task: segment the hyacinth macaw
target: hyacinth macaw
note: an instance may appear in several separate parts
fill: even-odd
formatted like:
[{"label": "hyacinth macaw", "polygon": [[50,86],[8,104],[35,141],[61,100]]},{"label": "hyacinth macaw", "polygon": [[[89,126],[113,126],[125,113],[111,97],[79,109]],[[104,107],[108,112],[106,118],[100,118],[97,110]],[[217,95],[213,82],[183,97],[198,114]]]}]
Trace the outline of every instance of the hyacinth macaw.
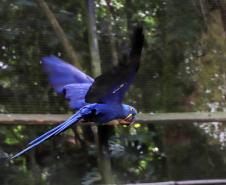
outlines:
[{"label": "hyacinth macaw", "polygon": [[142,27],[136,27],[132,36],[131,43],[131,48],[126,59],[110,70],[94,79],[82,72],[78,69],[55,56],[47,56],[42,58],[42,65],[45,72],[48,76],[48,79],[51,85],[57,93],[64,93],[65,97],[69,100],[70,107],[78,111],[64,122],[47,132],[30,142],[26,148],[12,157],[11,159],[16,158],[46,140],[62,132],[67,129],[73,124],[79,121],[91,121],[100,124],[106,123],[113,120],[118,120],[119,123],[124,124],[129,124],[133,122],[137,113],[136,109],[131,106],[122,103],[123,98],[130,85],[134,79],[136,73],[139,67],[144,38]]}]

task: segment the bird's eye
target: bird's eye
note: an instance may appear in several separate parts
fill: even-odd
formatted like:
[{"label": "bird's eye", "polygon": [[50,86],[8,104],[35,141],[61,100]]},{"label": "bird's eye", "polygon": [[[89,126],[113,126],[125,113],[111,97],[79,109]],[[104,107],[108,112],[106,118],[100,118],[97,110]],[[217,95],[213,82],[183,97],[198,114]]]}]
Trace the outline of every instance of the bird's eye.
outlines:
[{"label": "bird's eye", "polygon": [[135,110],[132,106],[130,109],[131,112],[135,112]]}]

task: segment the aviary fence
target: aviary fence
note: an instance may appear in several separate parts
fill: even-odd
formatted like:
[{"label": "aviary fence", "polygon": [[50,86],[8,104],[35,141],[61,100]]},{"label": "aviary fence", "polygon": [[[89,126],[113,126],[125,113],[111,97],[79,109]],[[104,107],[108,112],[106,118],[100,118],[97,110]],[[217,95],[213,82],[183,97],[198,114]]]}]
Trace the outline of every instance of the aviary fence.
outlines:
[{"label": "aviary fence", "polygon": [[[164,124],[175,123],[189,123],[193,122],[197,123],[210,122],[226,122],[226,112],[186,112],[182,113],[139,113],[137,118],[137,122],[147,124],[160,123]],[[0,124],[19,124],[17,123],[24,125],[54,125],[66,120],[69,116],[70,115],[64,114],[0,114]],[[84,123],[87,125],[95,124],[93,123]],[[112,123],[107,123],[110,124],[114,124],[114,122]]]},{"label": "aviary fence", "polygon": [[[198,124],[215,122],[219,122],[226,123],[226,112],[185,112],[183,113],[142,113],[138,114],[137,122],[144,124],[165,124],[178,123],[185,124],[194,123]],[[66,114],[0,114],[0,124],[5,125],[14,125],[18,124],[23,125],[54,125],[64,121],[70,116]],[[210,179],[196,180],[174,181],[161,182],[149,183],[135,183],[138,185],[217,185],[226,185],[226,178],[224,179]],[[95,123],[78,123],[81,125],[83,124],[88,125],[95,125]],[[115,124],[113,122],[108,124]],[[128,185],[133,185],[131,184],[125,184]]]}]

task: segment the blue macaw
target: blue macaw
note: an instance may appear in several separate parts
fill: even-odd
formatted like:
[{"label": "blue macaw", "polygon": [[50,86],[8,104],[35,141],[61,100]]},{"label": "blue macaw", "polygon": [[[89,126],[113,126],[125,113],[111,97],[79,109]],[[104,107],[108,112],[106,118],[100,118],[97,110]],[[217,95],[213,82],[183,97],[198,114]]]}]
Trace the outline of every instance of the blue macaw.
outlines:
[{"label": "blue macaw", "polygon": [[110,70],[94,79],[82,72],[78,69],[55,56],[47,56],[42,58],[42,63],[44,71],[47,73],[49,82],[57,93],[64,93],[65,97],[69,100],[70,107],[78,111],[64,122],[47,132],[30,142],[28,147],[23,150],[10,158],[13,159],[19,156],[48,139],[62,132],[67,129],[73,124],[79,121],[91,121],[100,124],[106,123],[113,120],[117,120],[121,124],[131,124],[135,119],[137,113],[136,109],[131,106],[122,103],[123,98],[130,85],[134,79],[136,73],[139,67],[140,59],[144,40],[143,29],[140,27],[135,27],[131,42],[131,48],[127,57],[121,62]]}]

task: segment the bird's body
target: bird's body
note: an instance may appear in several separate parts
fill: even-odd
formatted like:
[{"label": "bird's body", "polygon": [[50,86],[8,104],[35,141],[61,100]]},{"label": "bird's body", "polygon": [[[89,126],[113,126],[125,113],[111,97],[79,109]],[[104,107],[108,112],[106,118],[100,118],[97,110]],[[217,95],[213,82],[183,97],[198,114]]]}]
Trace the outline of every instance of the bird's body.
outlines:
[{"label": "bird's body", "polygon": [[113,120],[117,119],[121,119],[125,118],[129,115],[131,114],[131,117],[134,117],[136,114],[136,109],[131,106],[124,104],[110,104],[112,105],[106,104],[99,104],[95,103],[93,104],[89,104],[80,109],[80,111],[85,115],[83,116],[85,120],[92,121],[101,124],[106,123]]},{"label": "bird's body", "polygon": [[51,56],[43,57],[42,62],[43,68],[47,75],[50,83],[57,93],[64,93],[65,97],[69,100],[70,107],[78,111],[64,122],[42,135],[30,142],[28,147],[23,150],[12,157],[11,159],[16,158],[46,140],[62,132],[68,128],[73,124],[81,120],[90,122],[91,121],[100,124],[106,123],[113,120],[118,120],[122,124],[129,124],[133,122],[137,113],[137,111],[131,106],[122,103],[123,98],[129,86],[132,82],[138,69],[144,40],[143,32],[141,27],[137,27],[134,31],[132,39],[132,46],[129,55],[117,66],[94,79],[84,73],[75,67],[52,55]]}]

